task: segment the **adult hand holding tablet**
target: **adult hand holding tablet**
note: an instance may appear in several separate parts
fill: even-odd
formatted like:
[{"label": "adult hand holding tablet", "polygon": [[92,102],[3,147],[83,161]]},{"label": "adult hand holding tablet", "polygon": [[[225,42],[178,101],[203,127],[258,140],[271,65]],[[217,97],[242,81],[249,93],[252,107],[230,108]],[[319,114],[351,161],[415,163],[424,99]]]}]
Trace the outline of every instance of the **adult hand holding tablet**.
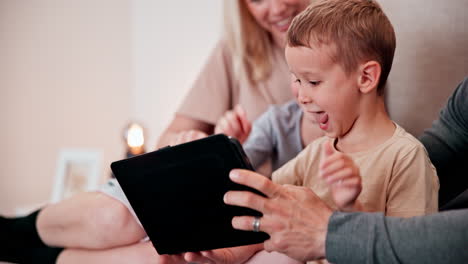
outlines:
[{"label": "adult hand holding tablet", "polygon": [[277,184],[257,173],[246,170],[232,170],[229,177],[235,182],[255,189],[266,195],[260,196],[252,192],[236,191],[229,191],[224,198],[225,204],[247,207],[263,213],[263,217],[251,216],[237,216],[233,218],[232,225],[239,230],[264,231],[272,237],[264,243],[264,250],[269,251],[276,251],[287,255],[301,261],[306,261],[323,258],[325,254],[325,245],[328,223],[333,212],[310,188],[299,186]]}]

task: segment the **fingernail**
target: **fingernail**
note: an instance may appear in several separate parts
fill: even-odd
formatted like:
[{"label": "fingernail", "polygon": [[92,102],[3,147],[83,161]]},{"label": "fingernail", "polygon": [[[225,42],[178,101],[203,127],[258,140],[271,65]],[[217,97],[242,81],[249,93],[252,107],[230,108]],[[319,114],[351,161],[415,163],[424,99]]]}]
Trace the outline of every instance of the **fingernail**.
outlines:
[{"label": "fingernail", "polygon": [[227,203],[227,193],[225,193],[223,197],[224,204],[225,203]]},{"label": "fingernail", "polygon": [[235,170],[231,170],[230,174],[229,175],[231,180],[239,179],[239,173]]}]

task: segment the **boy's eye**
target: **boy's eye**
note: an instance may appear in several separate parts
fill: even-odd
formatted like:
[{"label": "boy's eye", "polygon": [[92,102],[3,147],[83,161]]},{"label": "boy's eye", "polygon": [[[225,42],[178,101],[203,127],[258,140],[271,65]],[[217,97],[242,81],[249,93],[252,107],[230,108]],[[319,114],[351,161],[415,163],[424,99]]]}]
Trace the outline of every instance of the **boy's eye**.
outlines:
[{"label": "boy's eye", "polygon": [[320,81],[309,81],[309,84],[313,85],[311,86],[316,86],[320,84]]},{"label": "boy's eye", "polygon": [[300,79],[297,79],[293,82],[297,83],[301,84],[301,83]]},{"label": "boy's eye", "polygon": [[263,1],[261,0],[249,0],[250,3],[260,3]]}]

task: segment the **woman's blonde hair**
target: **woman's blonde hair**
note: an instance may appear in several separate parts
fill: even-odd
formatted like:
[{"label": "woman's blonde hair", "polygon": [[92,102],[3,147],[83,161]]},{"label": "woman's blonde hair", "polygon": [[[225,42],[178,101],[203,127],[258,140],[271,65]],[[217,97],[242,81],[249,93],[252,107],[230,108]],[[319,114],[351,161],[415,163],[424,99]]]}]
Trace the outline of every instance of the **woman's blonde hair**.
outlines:
[{"label": "woman's blonde hair", "polygon": [[255,20],[248,10],[244,0],[226,0],[224,3],[225,29],[225,37],[233,55],[234,69],[239,78],[246,78],[253,86],[267,79],[270,75],[272,71],[273,41],[269,32],[265,31]]}]

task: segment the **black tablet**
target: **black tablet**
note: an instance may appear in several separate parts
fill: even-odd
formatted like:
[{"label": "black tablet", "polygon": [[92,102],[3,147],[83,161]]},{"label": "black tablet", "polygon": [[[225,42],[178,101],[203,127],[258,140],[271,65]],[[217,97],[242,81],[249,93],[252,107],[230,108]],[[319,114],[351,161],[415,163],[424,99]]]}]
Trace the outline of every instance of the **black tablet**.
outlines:
[{"label": "black tablet", "polygon": [[223,202],[223,195],[230,190],[247,190],[258,193],[252,189],[232,182],[229,178],[229,173],[233,168],[253,169],[241,146],[236,140],[220,134],[172,147],[168,147],[142,155],[112,163],[111,167],[113,172],[145,230],[159,254],[174,254],[260,243],[269,238],[266,233],[235,230],[231,225],[231,221],[234,216],[246,215],[261,216],[259,212],[246,208],[227,205]]}]

